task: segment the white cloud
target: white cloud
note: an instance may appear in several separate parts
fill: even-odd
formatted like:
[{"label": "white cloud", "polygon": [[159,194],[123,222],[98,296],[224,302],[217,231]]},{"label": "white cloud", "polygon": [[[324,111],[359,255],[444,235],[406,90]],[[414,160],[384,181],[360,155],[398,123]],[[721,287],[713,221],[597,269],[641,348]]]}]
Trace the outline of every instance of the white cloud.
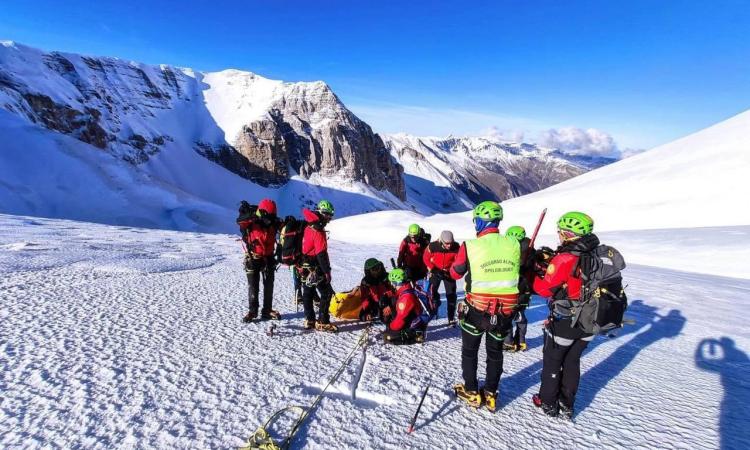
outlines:
[{"label": "white cloud", "polygon": [[613,137],[605,132],[594,128],[584,129],[573,127],[565,127],[563,128],[549,129],[540,133],[536,143],[544,146],[558,149],[562,152],[571,155],[584,155],[614,157],[620,158],[621,153]]},{"label": "white cloud", "polygon": [[505,142],[534,142],[540,145],[557,149],[569,155],[586,155],[622,158],[634,155],[644,150],[629,148],[621,150],[615,140],[609,133],[593,128],[584,129],[575,127],[550,128],[555,125],[524,117],[446,108],[433,108],[372,101],[354,98],[346,105],[362,119],[373,127],[375,132],[390,133],[404,132],[412,135],[443,137],[450,135],[457,136],[485,136]]},{"label": "white cloud", "polygon": [[522,130],[514,129],[502,129],[496,126],[492,126],[481,131],[481,135],[500,141],[505,142],[524,142],[524,138],[526,133]]}]

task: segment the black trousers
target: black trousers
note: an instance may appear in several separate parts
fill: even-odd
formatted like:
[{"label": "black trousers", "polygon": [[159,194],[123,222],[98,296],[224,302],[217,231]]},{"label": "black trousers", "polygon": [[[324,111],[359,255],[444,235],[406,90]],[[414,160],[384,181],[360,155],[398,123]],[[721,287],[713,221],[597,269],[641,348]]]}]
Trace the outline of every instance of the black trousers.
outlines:
[{"label": "black trousers", "polygon": [[393,331],[388,328],[383,332],[384,342],[395,345],[407,345],[416,344],[418,336],[424,334],[426,326],[417,329],[407,328],[400,331]]},{"label": "black trousers", "polygon": [[505,344],[512,345],[518,345],[525,342],[526,333],[527,331],[528,321],[525,312],[526,307],[521,306],[514,316],[513,321],[515,325],[515,330],[507,334],[505,338]]},{"label": "black trousers", "polygon": [[450,278],[446,278],[442,275],[438,273],[431,273],[429,281],[430,285],[431,294],[434,301],[439,307],[440,303],[440,297],[439,290],[440,282],[442,281],[444,285],[446,299],[447,301],[447,316],[449,320],[454,320],[457,300],[456,287],[456,281]]},{"label": "black trousers", "polygon": [[275,269],[276,267],[274,257],[257,258],[246,257],[245,262],[245,267],[248,283],[249,311],[257,313],[259,306],[259,291],[261,277],[263,280],[263,306],[262,313],[269,313],[272,309]]},{"label": "black trousers", "polygon": [[315,321],[314,299],[316,292],[319,294],[320,302],[318,321],[325,324],[330,323],[330,316],[329,312],[330,302],[334,292],[330,283],[324,280],[315,286],[309,286],[303,283],[302,286],[302,298],[305,316],[306,320],[311,321]]},{"label": "black trousers", "polygon": [[552,336],[545,334],[545,339],[543,353],[543,366],[541,380],[540,396],[543,403],[550,406],[556,407],[558,403],[572,409],[574,404],[580,378],[580,359],[589,342],[579,339],[574,339],[571,345],[564,346],[556,343]]},{"label": "black trousers", "polygon": [[502,345],[505,334],[509,332],[511,324],[511,318],[498,315],[496,323],[492,325],[492,317],[469,306],[467,311],[461,323],[462,333],[462,373],[466,390],[477,391],[478,387],[477,373],[479,348],[481,344],[482,336],[486,334],[486,350],[487,356],[486,365],[485,390],[493,393],[498,390],[501,375],[503,371],[503,356]]}]

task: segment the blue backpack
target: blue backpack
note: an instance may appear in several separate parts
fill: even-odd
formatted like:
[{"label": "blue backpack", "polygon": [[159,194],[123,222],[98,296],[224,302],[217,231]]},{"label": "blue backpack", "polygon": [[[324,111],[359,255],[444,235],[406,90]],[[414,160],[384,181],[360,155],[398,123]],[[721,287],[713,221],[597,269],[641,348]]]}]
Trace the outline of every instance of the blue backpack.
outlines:
[{"label": "blue backpack", "polygon": [[437,314],[437,308],[432,299],[428,294],[418,286],[417,287],[404,291],[414,294],[420,303],[423,312],[413,320],[410,327],[413,328],[417,328],[421,325],[427,325]]}]

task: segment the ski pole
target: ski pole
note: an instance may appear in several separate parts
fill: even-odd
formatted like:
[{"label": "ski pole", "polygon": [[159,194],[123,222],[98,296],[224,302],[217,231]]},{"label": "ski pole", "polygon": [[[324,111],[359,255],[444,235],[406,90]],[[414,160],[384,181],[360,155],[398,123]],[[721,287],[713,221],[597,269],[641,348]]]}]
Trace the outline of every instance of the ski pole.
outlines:
[{"label": "ski pole", "polygon": [[414,416],[411,421],[410,425],[407,431],[407,433],[409,433],[413,432],[415,424],[424,401],[430,386],[429,382],[427,386],[423,393],[417,409]]}]

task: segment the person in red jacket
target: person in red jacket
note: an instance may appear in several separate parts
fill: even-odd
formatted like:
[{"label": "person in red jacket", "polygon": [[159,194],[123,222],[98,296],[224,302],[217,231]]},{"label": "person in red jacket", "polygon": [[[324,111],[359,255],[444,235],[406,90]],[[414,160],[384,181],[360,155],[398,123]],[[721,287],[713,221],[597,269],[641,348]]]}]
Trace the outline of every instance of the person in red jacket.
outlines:
[{"label": "person in red jacket", "polygon": [[416,281],[424,279],[427,275],[427,268],[423,259],[423,254],[430,242],[430,235],[426,233],[418,224],[411,224],[408,229],[408,234],[401,242],[397,259],[397,267],[405,270],[406,274],[410,281]]},{"label": "person in red jacket", "polygon": [[578,302],[583,282],[577,269],[579,254],[594,250],[599,244],[599,239],[593,233],[593,221],[588,215],[578,212],[570,212],[563,215],[558,222],[558,234],[561,244],[550,259],[545,250],[539,251],[540,273],[534,278],[533,289],[537,294],[548,299],[551,312],[550,317],[545,323],[545,337],[540,391],[531,398],[535,405],[541,408],[544,413],[550,416],[562,415],[567,418],[572,418],[574,411],[574,403],[580,379],[580,357],[594,336],[572,325],[572,314],[570,308]]},{"label": "person in red jacket", "polygon": [[425,316],[424,309],[404,270],[396,268],[392,270],[387,277],[396,290],[394,307],[395,311],[395,318],[393,313],[383,318],[387,326],[384,335],[385,342],[400,345],[424,342],[424,334],[428,320]]},{"label": "person in red jacket", "polygon": [[450,276],[450,269],[457,256],[460,246],[454,240],[452,232],[446,230],[441,233],[439,240],[431,243],[424,252],[423,259],[425,265],[430,274],[429,279],[429,284],[431,296],[439,309],[440,303],[439,287],[442,280],[444,286],[447,303],[447,315],[449,325],[454,326],[456,325],[455,315],[457,298],[456,289],[456,281]]},{"label": "person in red jacket", "polygon": [[364,265],[364,276],[361,281],[359,287],[361,299],[360,320],[365,321],[371,321],[381,316],[380,306],[384,296],[395,297],[395,291],[388,279],[388,274],[382,262],[374,258],[368,258]]},{"label": "person in red jacket", "polygon": [[278,311],[272,309],[275,270],[276,266],[275,251],[276,236],[281,225],[280,221],[277,216],[277,209],[274,201],[266,198],[259,203],[254,214],[250,214],[251,210],[249,205],[245,201],[242,206],[246,211],[240,211],[240,216],[237,221],[243,236],[246,250],[246,255],[244,264],[248,282],[249,311],[242,321],[249,322],[258,317],[259,299],[259,288],[261,277],[263,281],[263,306],[261,313],[261,320],[277,320],[281,317]]},{"label": "person in red jacket", "polygon": [[[307,224],[304,231],[302,242],[302,257],[303,261],[300,271],[303,287],[302,297],[305,315],[304,329],[315,329],[319,331],[336,332],[338,327],[330,323],[329,307],[331,298],[334,293],[331,283],[331,269],[328,252],[327,239],[325,227],[333,217],[334,213],[333,205],[327,200],[320,200],[315,211],[304,208],[302,212]],[[317,290],[321,300],[318,320],[316,323],[313,299],[315,290]]]}]

